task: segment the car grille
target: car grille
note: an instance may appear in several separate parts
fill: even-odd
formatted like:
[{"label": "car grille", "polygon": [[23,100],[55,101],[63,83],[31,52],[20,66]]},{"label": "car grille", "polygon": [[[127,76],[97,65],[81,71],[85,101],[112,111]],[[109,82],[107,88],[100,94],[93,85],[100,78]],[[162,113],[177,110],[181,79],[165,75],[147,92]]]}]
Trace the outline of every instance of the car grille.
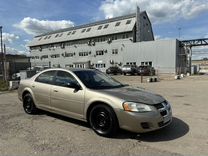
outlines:
[{"label": "car grille", "polygon": [[157,104],[154,105],[154,106],[158,111],[159,109],[159,111],[162,117],[163,116],[164,117],[165,116],[169,113],[167,112],[171,110],[171,108],[167,101],[164,101],[164,102]]},{"label": "car grille", "polygon": [[164,108],[164,107],[161,102],[160,104],[153,105],[158,109]]}]

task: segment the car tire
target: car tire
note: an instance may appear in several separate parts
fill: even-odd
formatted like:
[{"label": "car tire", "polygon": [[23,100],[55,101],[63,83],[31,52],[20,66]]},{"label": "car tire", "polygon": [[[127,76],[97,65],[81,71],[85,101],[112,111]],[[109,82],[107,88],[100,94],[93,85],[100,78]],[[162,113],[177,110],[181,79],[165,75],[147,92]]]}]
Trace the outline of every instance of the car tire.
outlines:
[{"label": "car tire", "polygon": [[35,105],[32,97],[30,93],[27,93],[23,98],[23,105],[24,111],[28,114],[32,114],[30,115],[34,114],[37,114],[38,110]]},{"label": "car tire", "polygon": [[95,132],[96,133],[101,136],[107,137],[111,137],[115,136],[115,135],[118,130],[118,121],[116,115],[113,110],[109,106],[101,104],[94,106],[90,112],[89,118],[89,122],[91,127]]}]

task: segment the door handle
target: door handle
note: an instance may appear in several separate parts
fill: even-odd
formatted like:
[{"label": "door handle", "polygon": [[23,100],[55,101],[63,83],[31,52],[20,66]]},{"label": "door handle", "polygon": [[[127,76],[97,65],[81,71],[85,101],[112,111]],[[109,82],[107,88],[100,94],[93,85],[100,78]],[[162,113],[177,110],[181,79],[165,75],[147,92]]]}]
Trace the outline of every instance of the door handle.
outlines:
[{"label": "door handle", "polygon": [[58,90],[53,90],[54,92],[58,92]]},{"label": "door handle", "polygon": [[35,85],[32,85],[33,88],[35,88]]}]

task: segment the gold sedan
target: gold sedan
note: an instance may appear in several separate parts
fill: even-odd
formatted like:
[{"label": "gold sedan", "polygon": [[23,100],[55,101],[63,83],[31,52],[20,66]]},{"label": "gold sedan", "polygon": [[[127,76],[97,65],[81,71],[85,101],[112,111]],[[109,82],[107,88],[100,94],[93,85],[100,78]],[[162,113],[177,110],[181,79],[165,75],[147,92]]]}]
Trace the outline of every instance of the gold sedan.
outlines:
[{"label": "gold sedan", "polygon": [[114,136],[119,128],[134,132],[141,133],[155,130],[167,126],[172,120],[172,113],[170,105],[162,96],[147,92],[143,90],[125,85],[124,85],[105,74],[97,70],[89,69],[73,69],[69,70],[65,69],[48,69],[37,74],[31,78],[26,80],[21,80],[18,92],[18,96],[21,101],[23,101],[23,107],[26,113],[31,114],[35,114],[39,109],[48,111],[73,118],[84,121],[89,122],[93,130],[99,135],[109,137]]}]

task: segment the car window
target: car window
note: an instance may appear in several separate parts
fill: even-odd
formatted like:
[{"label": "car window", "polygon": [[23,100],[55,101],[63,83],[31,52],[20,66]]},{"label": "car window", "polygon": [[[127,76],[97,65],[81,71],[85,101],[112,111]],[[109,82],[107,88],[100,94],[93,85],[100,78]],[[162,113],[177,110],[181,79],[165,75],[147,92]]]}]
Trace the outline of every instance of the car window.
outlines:
[{"label": "car window", "polygon": [[56,71],[47,71],[43,73],[38,76],[35,80],[37,82],[49,84],[53,84],[53,82],[54,76]]},{"label": "car window", "polygon": [[64,87],[69,87],[71,83],[72,84],[76,84],[79,85],[79,84],[75,78],[69,73],[64,71],[58,71],[56,76],[55,79],[55,85],[61,86]]},{"label": "car window", "polygon": [[107,75],[99,71],[95,70],[91,70],[87,71],[74,71],[74,72],[78,77],[84,84],[87,87],[91,89],[104,89],[119,88],[124,86],[119,82],[115,80]]}]

